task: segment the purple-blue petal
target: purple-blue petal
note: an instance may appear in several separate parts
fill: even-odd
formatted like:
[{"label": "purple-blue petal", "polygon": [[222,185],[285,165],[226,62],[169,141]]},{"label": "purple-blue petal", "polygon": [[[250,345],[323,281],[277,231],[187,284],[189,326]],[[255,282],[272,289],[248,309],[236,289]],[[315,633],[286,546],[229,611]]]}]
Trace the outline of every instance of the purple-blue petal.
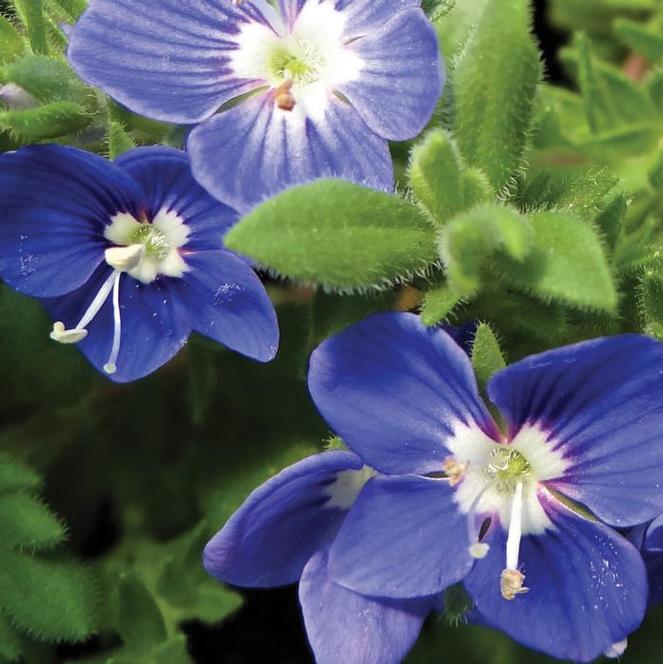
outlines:
[{"label": "purple-blue petal", "polygon": [[103,236],[104,227],[117,212],[133,212],[140,197],[140,190],[125,173],[100,157],[71,147],[52,145],[37,145],[0,155],[0,277],[15,289],[32,296],[43,297],[59,296],[77,289],[87,281],[103,259],[103,253],[107,244]]},{"label": "purple-blue petal", "polygon": [[449,453],[445,445],[457,425],[472,425],[481,428],[491,435],[496,435],[495,426],[479,396],[475,377],[469,358],[444,330],[424,327],[417,315],[403,313],[385,313],[373,316],[322,343],[312,354],[309,373],[309,388],[316,406],[333,429],[369,465],[384,473],[392,474],[440,472],[445,458]]},{"label": "purple-blue petal", "polygon": [[244,355],[263,362],[273,359],[278,349],[279,329],[275,311],[262,283],[251,267],[232,253],[225,251],[209,251],[190,254],[184,257],[191,270],[173,285],[173,295],[179,299],[192,329],[201,333]]},{"label": "purple-blue petal", "polygon": [[313,556],[305,566],[299,586],[299,594],[308,638],[318,664],[399,664],[416,641],[426,616],[434,608],[431,599],[413,600],[393,600],[377,599],[359,595],[336,584],[330,579],[327,569],[327,552],[321,551]]},{"label": "purple-blue petal", "polygon": [[630,526],[650,520],[663,512],[663,344],[645,336],[624,335],[616,337],[592,340],[530,357],[499,372],[490,383],[488,389],[491,398],[506,418],[512,435],[527,424],[533,424],[545,431],[554,448],[562,450],[570,465],[562,478],[551,483],[553,487],[590,508],[601,519],[615,526]]},{"label": "purple-blue petal", "polygon": [[68,55],[73,68],[87,82],[100,88],[133,111],[148,117],[175,123],[192,124],[208,118],[225,102],[261,86],[263,81],[238,78],[232,71],[229,55],[237,46],[236,39],[241,24],[249,14],[258,16],[260,12],[250,2],[246,9],[237,9],[229,2],[220,0],[143,0],[94,0],[72,30]]},{"label": "purple-blue petal", "polygon": [[297,105],[292,111],[282,110],[275,105],[273,93],[269,92],[253,97],[218,115],[194,129],[189,136],[188,145],[194,176],[216,198],[243,212],[288,187],[326,176],[340,177],[380,189],[391,189],[393,185],[393,171],[387,143],[370,130],[351,106],[331,95],[323,118],[310,119]]},{"label": "purple-blue petal", "polygon": [[[191,331],[190,321],[181,307],[173,287],[177,279],[160,278],[148,285],[142,283],[125,274],[121,277],[120,300],[122,327],[120,352],[117,362],[117,372],[111,375],[105,373],[102,368],[108,361],[112,346],[114,326],[112,300],[111,296],[87,328],[89,334],[78,346],[92,364],[107,377],[118,383],[130,382],[149,375],[171,359],[185,343]],[[44,300],[45,305],[55,321],[63,321],[68,328],[74,328],[111,272],[111,268],[103,264],[83,287],[62,297]]]},{"label": "purple-blue petal", "polygon": [[420,8],[421,0],[335,0],[335,8],[343,13],[345,17],[344,37],[347,42],[357,38],[377,32],[397,13],[411,8]]},{"label": "purple-blue petal", "polygon": [[329,506],[329,488],[340,472],[359,469],[363,466],[356,456],[348,452],[332,451],[310,457],[287,468],[255,490],[204,549],[204,566],[209,573],[223,582],[246,587],[268,587],[286,585],[298,581],[307,562],[319,550],[325,547],[335,534],[345,514],[343,510]]},{"label": "purple-blue petal", "polygon": [[442,68],[436,34],[431,24],[420,9],[411,8],[396,14],[377,30],[353,42],[350,47],[364,63],[357,79],[339,86],[338,91],[347,97],[367,125],[377,134],[390,140],[401,141],[413,138],[423,130],[431,118],[441,93],[443,83]]},{"label": "purple-blue petal", "polygon": [[462,514],[454,501],[453,490],[447,481],[412,476],[374,478],[363,489],[345,520],[331,548],[329,568],[332,579],[347,588],[365,595],[394,598],[411,598],[436,595],[449,586],[462,580],[472,567],[473,561],[468,550],[470,544],[466,516]]},{"label": "purple-blue petal", "polygon": [[561,659],[585,662],[594,659],[613,644],[620,642],[639,626],[643,618],[647,601],[647,582],[643,562],[634,546],[610,528],[600,523],[584,519],[558,504],[555,508],[549,503],[543,503],[555,527],[540,535],[529,535],[522,538],[520,552],[520,569],[525,575],[525,585],[530,590],[510,601],[503,599],[500,590],[500,575],[505,566],[506,532],[501,528],[494,528],[488,539],[491,548],[486,558],[478,561],[464,582],[479,611],[489,623],[525,645]]},{"label": "purple-blue petal", "polygon": [[190,230],[186,246],[187,250],[219,250],[222,246],[222,239],[225,234],[238,220],[238,213],[233,209],[221,203],[208,194],[193,177],[187,152],[166,147],[144,147],[128,151],[114,162],[138,183],[144,193],[147,217],[152,219],[160,210],[175,211],[183,220]]}]

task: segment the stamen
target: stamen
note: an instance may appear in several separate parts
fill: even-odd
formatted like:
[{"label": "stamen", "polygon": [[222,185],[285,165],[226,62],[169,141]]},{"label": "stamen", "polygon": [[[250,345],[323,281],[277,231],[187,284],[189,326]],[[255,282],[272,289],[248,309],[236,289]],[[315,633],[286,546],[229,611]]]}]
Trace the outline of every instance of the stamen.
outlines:
[{"label": "stamen", "polygon": [[624,653],[627,647],[628,643],[628,639],[624,639],[621,641],[613,644],[607,649],[603,653],[607,658],[611,659],[615,659],[621,657]]},{"label": "stamen", "polygon": [[293,79],[287,79],[282,85],[275,89],[275,102],[278,108],[288,111],[292,111],[296,105],[296,101],[292,93],[292,88],[294,83]]},{"label": "stamen", "polygon": [[75,344],[85,339],[88,333],[86,329],[98,313],[106,301],[113,287],[116,274],[122,274],[116,270],[107,279],[103,284],[92,302],[77,325],[71,329],[67,329],[63,322],[59,321],[54,324],[50,337],[55,341],[65,344]]},{"label": "stamen", "polygon": [[513,498],[506,549],[506,568],[501,572],[500,587],[502,596],[507,600],[512,600],[519,594],[527,593],[529,589],[524,586],[525,575],[518,568],[518,563],[522,530],[523,486],[523,482],[517,482]]},{"label": "stamen", "polygon": [[114,325],[114,332],[112,348],[108,361],[103,368],[105,372],[111,375],[117,372],[117,361],[119,354],[121,338],[121,331],[122,327],[121,318],[121,313],[119,299],[119,295],[120,279],[123,272],[117,271],[115,277],[113,284],[113,303]]},{"label": "stamen", "polygon": [[443,463],[443,469],[447,477],[449,478],[451,486],[456,486],[464,477],[466,469],[466,465],[457,461],[454,457],[446,457]]},{"label": "stamen", "polygon": [[474,499],[468,513],[468,535],[471,543],[468,549],[471,557],[477,559],[481,559],[485,558],[491,547],[486,543],[480,541],[481,534],[479,526],[477,524],[477,508],[482,498],[491,485],[489,484],[482,489]]}]

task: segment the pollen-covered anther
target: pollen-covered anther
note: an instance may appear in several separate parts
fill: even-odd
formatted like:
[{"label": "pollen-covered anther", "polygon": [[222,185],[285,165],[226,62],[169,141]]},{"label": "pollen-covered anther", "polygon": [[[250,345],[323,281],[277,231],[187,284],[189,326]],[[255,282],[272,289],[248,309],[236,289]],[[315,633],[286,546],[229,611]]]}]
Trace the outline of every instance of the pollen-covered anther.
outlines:
[{"label": "pollen-covered anther", "polygon": [[452,486],[455,486],[462,481],[466,471],[466,464],[460,463],[453,457],[447,457],[443,463],[443,469]]},{"label": "pollen-covered anther", "polygon": [[275,90],[275,103],[278,108],[287,111],[293,110],[296,104],[296,101],[292,93],[292,89],[294,81],[290,78]]},{"label": "pollen-covered anther", "polygon": [[51,339],[59,343],[66,344],[77,344],[86,338],[88,334],[87,330],[76,328],[67,330],[63,322],[55,322],[50,336]]},{"label": "pollen-covered anther", "polygon": [[469,550],[470,556],[475,559],[479,560],[485,558],[490,550],[490,546],[486,543],[477,541],[470,545]]},{"label": "pollen-covered anther", "polygon": [[524,587],[525,575],[517,569],[504,569],[501,574],[500,581],[500,588],[502,596],[505,600],[511,601],[514,600],[517,595],[523,594],[528,592],[530,588]]},{"label": "pollen-covered anther", "polygon": [[129,272],[139,266],[144,257],[146,252],[146,248],[144,244],[134,244],[127,246],[112,247],[105,250],[105,259],[107,264],[114,268],[123,272]]}]

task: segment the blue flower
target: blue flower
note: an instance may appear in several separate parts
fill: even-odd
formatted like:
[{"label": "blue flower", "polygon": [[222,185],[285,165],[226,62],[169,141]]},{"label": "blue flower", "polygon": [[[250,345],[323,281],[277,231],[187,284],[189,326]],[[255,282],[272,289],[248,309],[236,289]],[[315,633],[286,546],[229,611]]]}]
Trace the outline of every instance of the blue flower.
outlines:
[{"label": "blue flower", "polygon": [[76,343],[94,366],[119,383],[134,380],[151,373],[174,356],[194,330],[259,361],[269,361],[277,351],[278,331],[275,313],[262,284],[249,265],[222,247],[222,236],[238,218],[237,212],[213,199],[193,179],[186,153],[168,148],[142,148],[131,151],[113,163],[75,148],[43,144],[0,155],[0,277],[16,290],[42,300],[56,322],[50,337],[61,343]]},{"label": "blue flower", "polygon": [[277,9],[265,0],[234,2],[227,0],[94,0],[71,33],[69,61],[84,80],[98,86],[133,111],[162,121],[200,125],[191,133],[188,145],[195,177],[215,196],[239,209],[262,200],[288,186],[326,175],[335,175],[383,188],[392,187],[392,165],[386,140],[405,140],[418,135],[430,118],[442,89],[442,69],[435,32],[415,0],[280,0]]},{"label": "blue flower", "polygon": [[329,548],[338,530],[364,484],[373,474],[354,453],[331,451],[308,458],[286,469],[257,489],[208,544],[204,552],[204,565],[209,573],[224,582],[239,586],[259,588],[287,585],[299,581],[299,593],[307,634],[318,664],[398,664],[416,639],[426,616],[438,603],[437,598],[397,600],[366,597],[335,584],[329,577],[327,561]]},{"label": "blue flower", "polygon": [[532,356],[497,373],[488,384],[488,394],[507,424],[503,435],[479,397],[470,361],[444,331],[426,329],[414,314],[377,315],[324,342],[312,355],[308,384],[315,402],[330,425],[366,463],[384,475],[368,481],[330,548],[329,568],[332,580],[359,593],[397,599],[432,595],[462,580],[483,619],[525,644],[560,658],[589,661],[604,651],[618,652],[626,636],[640,625],[647,604],[647,581],[643,562],[636,548],[612,528],[639,524],[663,512],[663,346],[652,339],[634,335],[595,340]]},{"label": "blue flower", "polygon": [[655,605],[663,602],[663,515],[651,522],[634,528],[629,534],[629,538],[641,552],[647,568],[650,589],[649,600],[649,605]]}]

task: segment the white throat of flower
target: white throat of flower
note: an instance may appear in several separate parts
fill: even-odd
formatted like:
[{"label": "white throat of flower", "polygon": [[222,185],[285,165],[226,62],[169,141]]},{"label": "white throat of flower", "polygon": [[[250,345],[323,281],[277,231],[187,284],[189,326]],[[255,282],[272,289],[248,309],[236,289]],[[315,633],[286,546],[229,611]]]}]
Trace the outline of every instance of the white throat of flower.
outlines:
[{"label": "white throat of flower", "polygon": [[500,579],[500,591],[505,600],[511,600],[529,590],[524,586],[525,576],[519,566],[520,544],[523,535],[540,534],[554,527],[537,497],[542,482],[562,476],[569,465],[561,449],[552,446],[544,432],[533,426],[524,427],[509,444],[498,444],[477,428],[458,424],[452,439],[444,442],[453,455],[445,460],[443,470],[455,490],[454,498],[463,513],[467,514],[470,540],[470,555],[477,559],[485,558],[490,546],[481,541],[485,524],[495,515],[507,533],[505,566]]},{"label": "white throat of flower", "polygon": [[104,260],[113,269],[76,325],[68,329],[62,321],[56,322],[50,335],[53,340],[65,344],[76,344],[87,338],[88,328],[112,293],[113,321],[113,340],[108,359],[103,368],[106,373],[113,374],[117,371],[117,360],[119,355],[122,327],[120,296],[120,280],[124,273],[145,284],[150,284],[162,275],[177,278],[182,277],[189,269],[179,251],[187,242],[190,230],[181,217],[173,211],[161,210],[150,223],[146,220],[139,221],[130,213],[117,213],[111,220],[104,233],[105,237],[114,245],[105,250]]},{"label": "white throat of flower", "polygon": [[237,78],[264,80],[273,92],[275,107],[286,112],[295,111],[294,117],[321,117],[329,103],[330,95],[336,86],[359,78],[363,63],[357,54],[348,48],[344,40],[345,18],[330,2],[308,2],[303,7],[294,24],[288,27],[274,11],[268,16],[274,30],[261,23],[245,23],[237,37],[238,47],[231,56],[231,66]]}]

